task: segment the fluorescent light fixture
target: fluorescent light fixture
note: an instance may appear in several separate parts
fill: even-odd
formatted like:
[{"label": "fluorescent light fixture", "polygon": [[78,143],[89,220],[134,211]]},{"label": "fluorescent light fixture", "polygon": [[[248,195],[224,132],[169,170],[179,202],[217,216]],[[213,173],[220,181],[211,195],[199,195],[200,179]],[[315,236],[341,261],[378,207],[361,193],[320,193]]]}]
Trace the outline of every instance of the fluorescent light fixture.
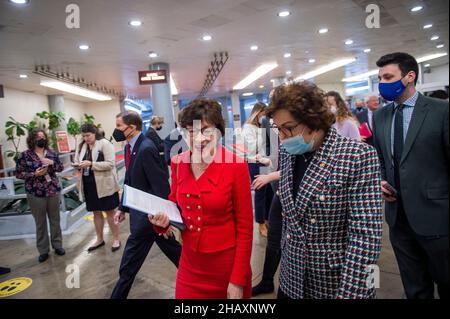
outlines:
[{"label": "fluorescent light fixture", "polygon": [[319,30],[319,32],[320,34],[324,34],[328,32],[329,30],[327,28],[323,28]]},{"label": "fluorescent light fixture", "polygon": [[427,24],[423,26],[423,29],[428,29],[433,27],[433,24]]},{"label": "fluorescent light fixture", "polygon": [[290,58],[292,56],[291,53],[285,53],[284,56],[284,58]]},{"label": "fluorescent light fixture", "polygon": [[368,72],[353,76],[342,79],[343,82],[353,82],[367,79],[368,78],[371,76],[376,75],[379,73],[379,69],[369,70]]},{"label": "fluorescent light fixture", "polygon": [[159,55],[155,52],[150,52],[149,55],[150,58],[157,58],[158,56]]},{"label": "fluorescent light fixture", "polygon": [[173,77],[171,73],[170,76],[170,83],[171,91],[172,95],[178,95],[179,93],[177,88]]},{"label": "fluorescent light fixture", "polygon": [[346,40],[345,43],[346,45],[350,45],[354,43],[354,41],[350,39]]},{"label": "fluorescent light fixture", "polygon": [[29,0],[8,0],[11,2],[15,4],[25,4],[29,3]]},{"label": "fluorescent light fixture", "polygon": [[278,13],[278,16],[281,17],[286,17],[290,15],[291,13],[288,11],[282,11]]},{"label": "fluorescent light fixture", "polygon": [[425,64],[424,67],[430,67],[432,65],[428,63],[429,64]]},{"label": "fluorescent light fixture", "polygon": [[254,45],[249,48],[253,51],[254,51],[258,50],[258,46],[256,45]]},{"label": "fluorescent light fixture", "polygon": [[365,91],[370,89],[370,86],[362,86],[364,87],[359,87],[346,89],[346,95],[350,95],[356,93],[356,92]]},{"label": "fluorescent light fixture", "polygon": [[19,77],[22,79],[24,79],[28,78],[28,75],[24,74],[20,74]]},{"label": "fluorescent light fixture", "polygon": [[264,64],[260,66],[240,82],[232,88],[234,89],[232,90],[241,90],[245,88],[257,80],[271,71],[278,67],[278,63],[267,63],[269,64]]},{"label": "fluorescent light fixture", "polygon": [[409,10],[412,12],[417,12],[422,10],[423,8],[423,6],[416,6],[412,8]]},{"label": "fluorescent light fixture", "polygon": [[245,92],[247,93],[243,93],[242,96],[247,97],[252,96],[255,94],[252,92]]},{"label": "fluorescent light fixture", "polygon": [[425,56],[422,57],[417,59],[417,62],[420,63],[428,61],[439,58],[445,56],[447,56],[447,53],[436,53],[438,54],[433,54]]},{"label": "fluorescent light fixture", "polygon": [[444,47],[444,44],[440,44],[436,46],[436,48],[440,49]]},{"label": "fluorescent light fixture", "polygon": [[90,46],[86,44],[81,44],[83,45],[79,45],[79,49],[82,50],[89,50],[90,48]]},{"label": "fluorescent light fixture", "polygon": [[313,59],[309,59],[308,61],[311,65],[312,64],[316,62],[316,60],[312,58]]},{"label": "fluorescent light fixture", "polygon": [[212,40],[212,36],[210,35],[204,35],[202,38],[203,41],[208,41]]},{"label": "fluorescent light fixture", "polygon": [[90,90],[81,87],[66,83],[58,81],[52,80],[42,80],[39,85],[62,91],[76,95],[81,96],[100,101],[108,101],[113,99],[110,96]]},{"label": "fluorescent light fixture", "polygon": [[438,40],[440,37],[436,35],[433,36],[429,39],[432,41]]},{"label": "fluorescent light fixture", "polygon": [[129,25],[135,27],[143,26],[141,25],[143,24],[142,21],[138,20],[133,20],[129,22]]},{"label": "fluorescent light fixture", "polygon": [[366,49],[365,48],[363,52],[366,53],[370,53],[371,51],[371,49],[369,48]]},{"label": "fluorescent light fixture", "polygon": [[[379,73],[379,69],[374,69],[364,73],[342,79],[343,82],[354,82],[367,79],[371,76],[376,75]],[[418,63],[422,63],[428,61],[442,57],[447,55],[447,53],[438,53],[429,55],[416,59]]]},{"label": "fluorescent light fixture", "polygon": [[308,80],[317,76],[331,71],[336,69],[347,65],[352,63],[356,61],[356,58],[345,58],[347,59],[342,59],[323,66],[318,68],[317,69],[300,76],[295,79],[295,81],[306,80]]}]

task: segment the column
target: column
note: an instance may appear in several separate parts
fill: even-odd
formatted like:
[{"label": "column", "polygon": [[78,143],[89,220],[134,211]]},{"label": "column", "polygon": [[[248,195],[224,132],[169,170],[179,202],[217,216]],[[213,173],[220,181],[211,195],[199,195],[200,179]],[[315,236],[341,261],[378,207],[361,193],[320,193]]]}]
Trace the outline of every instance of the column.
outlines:
[{"label": "column", "polygon": [[168,63],[156,63],[150,65],[149,68],[151,70],[166,70],[167,78],[167,83],[159,84],[155,84],[151,86],[151,95],[152,99],[153,115],[163,117],[164,119],[164,124],[162,130],[158,132],[159,136],[163,139],[166,137],[175,126],[175,115],[170,86],[170,71]]}]

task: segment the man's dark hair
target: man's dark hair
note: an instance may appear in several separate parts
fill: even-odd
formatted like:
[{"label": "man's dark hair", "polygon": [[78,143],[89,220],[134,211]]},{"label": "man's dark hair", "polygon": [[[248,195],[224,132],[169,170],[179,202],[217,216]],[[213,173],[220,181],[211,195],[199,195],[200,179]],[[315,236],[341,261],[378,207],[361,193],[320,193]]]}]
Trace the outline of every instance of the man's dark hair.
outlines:
[{"label": "man's dark hair", "polygon": [[417,62],[415,58],[409,54],[400,52],[396,52],[382,56],[375,64],[380,68],[390,64],[397,64],[401,71],[402,77],[406,76],[410,71],[414,71],[416,75],[415,82],[415,86],[418,80],[419,74],[419,67]]},{"label": "man's dark hair", "polygon": [[430,97],[438,99],[447,100],[449,97],[448,93],[446,91],[442,90],[435,90],[437,91],[433,91],[429,96]]},{"label": "man's dark hair", "polygon": [[140,131],[142,131],[142,126],[143,124],[141,116],[136,112],[132,111],[125,111],[116,115],[116,119],[117,118],[121,117],[123,121],[126,125],[135,125],[137,130]]}]

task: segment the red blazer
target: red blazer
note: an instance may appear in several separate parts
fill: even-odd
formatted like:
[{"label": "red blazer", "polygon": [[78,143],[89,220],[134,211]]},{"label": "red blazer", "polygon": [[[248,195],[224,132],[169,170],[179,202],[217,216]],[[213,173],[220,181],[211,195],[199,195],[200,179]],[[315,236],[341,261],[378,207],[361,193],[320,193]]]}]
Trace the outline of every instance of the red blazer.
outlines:
[{"label": "red blazer", "polygon": [[244,160],[220,146],[214,160],[200,178],[196,181],[190,166],[190,151],[186,152],[174,157],[171,162],[172,176],[171,192],[168,199],[174,202],[181,208],[182,216],[187,229],[182,233],[183,245],[188,245],[192,250],[205,253],[222,251],[234,247],[236,251],[233,269],[230,282],[244,287],[248,281],[252,248],[253,228],[253,215],[250,182],[248,167]]}]

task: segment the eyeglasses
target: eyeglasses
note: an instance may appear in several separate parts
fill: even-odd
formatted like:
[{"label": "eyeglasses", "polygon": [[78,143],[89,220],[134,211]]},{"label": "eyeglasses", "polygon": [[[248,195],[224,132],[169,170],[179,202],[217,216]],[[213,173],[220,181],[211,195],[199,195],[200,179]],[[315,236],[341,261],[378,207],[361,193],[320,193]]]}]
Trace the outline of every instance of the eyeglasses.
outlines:
[{"label": "eyeglasses", "polygon": [[198,134],[199,133],[201,133],[202,136],[206,138],[211,138],[217,131],[217,129],[215,128],[210,127],[206,127],[199,130],[200,129],[188,128],[186,129],[190,137],[191,137]]},{"label": "eyeglasses", "polygon": [[293,131],[301,124],[299,123],[298,123],[294,125],[287,125],[285,126],[283,125],[279,127],[277,125],[273,124],[272,123],[271,127],[277,134],[282,133],[284,137],[293,137],[294,135]]}]

